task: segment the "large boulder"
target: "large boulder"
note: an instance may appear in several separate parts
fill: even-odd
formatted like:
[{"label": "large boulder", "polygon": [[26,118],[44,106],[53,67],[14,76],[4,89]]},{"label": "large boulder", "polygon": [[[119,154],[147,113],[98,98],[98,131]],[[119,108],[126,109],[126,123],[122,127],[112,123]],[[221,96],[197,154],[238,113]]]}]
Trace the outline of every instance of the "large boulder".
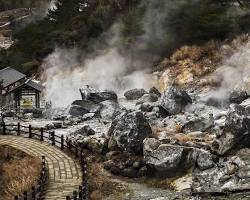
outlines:
[{"label": "large boulder", "polygon": [[145,94],[147,94],[147,92],[143,89],[134,89],[130,90],[124,93],[124,97],[125,96],[127,100],[136,100],[140,98]]},{"label": "large boulder", "polygon": [[147,137],[148,137],[152,134],[152,130],[148,122],[145,118],[142,113],[138,111],[133,111],[135,112],[124,112],[116,116],[111,125],[109,132],[111,136],[111,140],[113,140],[117,145],[120,148],[124,151],[131,153],[139,154],[142,153],[143,145],[143,140]]},{"label": "large boulder", "polygon": [[85,100],[75,100],[71,105],[68,111],[68,114],[75,117],[81,117],[88,113],[98,113],[101,109],[101,105],[95,103],[91,101]]},{"label": "large boulder", "polygon": [[101,105],[95,103],[91,101],[85,100],[77,100],[73,102],[72,105],[79,106],[86,110],[90,113],[98,113],[101,109]]},{"label": "large boulder", "polygon": [[71,105],[69,109],[68,114],[74,117],[81,117],[86,114],[90,112],[86,109],[78,105]]},{"label": "large boulder", "polygon": [[177,175],[174,173],[183,172],[192,167],[198,166],[202,170],[208,169],[214,166],[213,157],[208,151],[190,147],[179,146],[175,145],[163,144],[157,140],[153,138],[148,138],[144,140],[144,147],[143,151],[145,163],[157,173],[162,174],[166,174],[173,173],[172,176]]},{"label": "large boulder", "polygon": [[225,127],[222,134],[214,141],[212,145],[213,149],[216,153],[220,155],[224,155],[234,148],[234,147],[249,146],[249,141],[250,137],[249,133],[250,127],[250,121],[249,117],[250,113],[248,108],[244,108],[243,106],[235,104],[232,104],[229,109],[229,111],[226,117],[225,126]]},{"label": "large boulder", "polygon": [[107,100],[111,100],[117,102],[118,98],[116,93],[113,91],[104,90],[104,91],[99,90],[89,87],[91,86],[86,86],[81,89],[80,90],[81,95],[83,100],[86,100],[91,101],[97,103],[99,103]]},{"label": "large boulder", "polygon": [[106,100],[108,101],[104,101],[100,103],[101,107],[100,114],[101,118],[105,120],[113,120],[115,117],[120,108],[118,103],[110,100]]},{"label": "large boulder", "polygon": [[192,99],[191,98],[186,92],[187,91],[181,90],[178,86],[174,85],[172,85],[166,89],[161,98],[161,106],[167,111],[171,114],[177,114],[181,112],[187,105],[192,103]]}]

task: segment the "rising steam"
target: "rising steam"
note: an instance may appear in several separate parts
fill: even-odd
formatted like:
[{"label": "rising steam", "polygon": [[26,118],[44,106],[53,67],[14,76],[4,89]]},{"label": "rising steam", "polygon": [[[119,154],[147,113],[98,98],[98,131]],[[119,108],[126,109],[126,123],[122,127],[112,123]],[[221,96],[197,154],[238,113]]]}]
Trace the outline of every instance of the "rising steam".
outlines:
[{"label": "rising steam", "polygon": [[83,63],[77,62],[77,56],[78,54],[76,50],[56,49],[51,55],[46,58],[44,62],[46,82],[46,101],[52,101],[53,106],[60,107],[65,107],[75,100],[80,98],[79,88],[80,88],[87,84],[99,89],[107,89],[116,91],[120,96],[125,90],[138,87],[139,88],[149,88],[152,84],[152,79],[150,75],[147,75],[145,71],[135,71],[129,74],[125,73],[130,63],[124,57],[120,55],[116,49],[111,49],[105,53],[94,58],[85,60]]},{"label": "rising steam", "polygon": [[224,101],[227,100],[230,94],[233,90],[247,90],[247,92],[250,92],[250,42],[248,41],[242,46],[238,47],[235,53],[230,57],[226,57],[223,62],[222,66],[217,69],[213,75],[215,75],[216,79],[221,81],[220,87],[217,89],[212,91],[208,96],[216,99]]}]

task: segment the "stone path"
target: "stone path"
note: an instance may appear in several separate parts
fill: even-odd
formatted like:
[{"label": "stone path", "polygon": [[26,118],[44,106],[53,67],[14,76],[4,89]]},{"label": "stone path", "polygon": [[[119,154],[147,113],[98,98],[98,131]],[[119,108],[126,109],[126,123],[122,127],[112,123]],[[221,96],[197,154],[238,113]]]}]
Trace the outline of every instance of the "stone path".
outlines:
[{"label": "stone path", "polygon": [[71,195],[74,190],[77,190],[79,185],[81,185],[81,178],[82,176],[80,166],[71,158],[59,149],[47,143],[39,141],[21,137],[13,136],[4,136],[0,135],[0,145],[8,145],[23,151],[30,155],[34,156],[39,157],[45,156],[49,169],[49,180],[48,189],[46,192],[46,196],[45,200],[65,200],[67,195]]}]

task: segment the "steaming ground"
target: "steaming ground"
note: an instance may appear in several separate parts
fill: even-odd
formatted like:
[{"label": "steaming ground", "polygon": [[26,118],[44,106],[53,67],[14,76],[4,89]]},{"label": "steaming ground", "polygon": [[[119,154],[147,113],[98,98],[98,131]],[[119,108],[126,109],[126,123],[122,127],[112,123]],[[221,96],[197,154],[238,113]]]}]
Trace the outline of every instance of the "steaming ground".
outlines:
[{"label": "steaming ground", "polygon": [[88,59],[82,63],[77,61],[77,50],[56,49],[53,54],[47,57],[44,63],[45,72],[44,77],[46,81],[46,100],[52,102],[53,107],[65,107],[71,104],[75,100],[80,98],[79,89],[87,84],[99,89],[106,90],[104,89],[113,90],[120,95],[121,95],[127,90],[135,88],[142,88],[149,89],[153,84],[153,76],[145,71],[134,71],[130,73],[126,73],[129,67],[129,63],[126,58],[120,55],[116,49],[112,49],[105,53],[93,59]]},{"label": "steaming ground", "polygon": [[[44,78],[46,82],[46,100],[50,100],[55,107],[65,107],[72,103],[75,99],[80,99],[79,88],[87,84],[93,87],[104,90],[106,89],[115,91],[121,97],[126,90],[137,88],[143,88],[148,89],[154,85],[156,81],[155,77],[147,70],[135,70],[128,73],[128,69],[131,69],[131,60],[121,55],[116,48],[111,48],[98,56],[81,62],[78,59],[79,52],[75,49],[71,50],[61,49],[58,48],[50,55],[46,58],[43,65],[45,69]],[[215,71],[205,78],[211,80],[219,85],[205,94],[204,99],[213,98],[223,101],[227,99],[232,90],[241,88],[243,89],[248,86],[250,78],[250,43],[248,38],[245,42],[237,44],[232,50],[227,45],[223,45],[217,53],[222,55],[222,60]],[[187,71],[197,70],[196,64],[194,64],[193,70],[191,65],[187,70],[183,70],[182,74],[178,75],[183,78],[188,75]],[[173,78],[167,72],[167,76],[163,78],[164,85]],[[204,67],[207,68],[213,67],[213,62]],[[230,56],[227,52],[224,56],[224,51],[230,51]],[[177,65],[173,70],[179,70]],[[180,60],[181,64],[187,61],[181,61]]]},{"label": "steaming ground", "polygon": [[211,76],[221,83],[219,87],[211,91],[208,95],[209,99],[211,97],[219,100],[224,101],[229,98],[229,95],[231,91],[236,90],[248,90],[249,86],[250,76],[250,43],[248,40],[244,45],[240,46],[238,46],[236,51],[234,52],[232,56],[228,57],[225,57],[222,64]]}]

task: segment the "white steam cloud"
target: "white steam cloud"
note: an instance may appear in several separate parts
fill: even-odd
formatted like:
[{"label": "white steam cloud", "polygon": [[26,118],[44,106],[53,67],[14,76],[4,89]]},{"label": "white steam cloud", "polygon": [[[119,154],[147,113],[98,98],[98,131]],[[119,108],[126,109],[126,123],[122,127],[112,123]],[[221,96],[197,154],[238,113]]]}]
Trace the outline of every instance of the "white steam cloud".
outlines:
[{"label": "white steam cloud", "polygon": [[44,62],[45,74],[44,74],[46,82],[46,100],[51,101],[53,106],[58,107],[64,107],[70,104],[75,100],[80,99],[80,95],[79,88],[80,88],[87,84],[99,89],[107,89],[116,91],[120,96],[125,90],[135,88],[150,88],[152,85],[152,77],[144,71],[137,71],[127,74],[126,71],[129,66],[129,62],[122,56],[118,52],[115,48],[114,48],[92,59],[88,59],[81,63],[77,61],[77,57],[78,53],[77,50],[56,49],[53,53],[46,58]]},{"label": "white steam cloud", "polygon": [[250,43],[249,41],[244,44],[244,45],[239,47],[235,53],[230,57],[224,59],[222,66],[218,68],[214,74],[215,75],[217,79],[221,80],[221,84],[219,88],[219,89],[212,91],[208,96],[219,100],[227,100],[230,94],[233,90],[242,90],[242,89],[246,90],[250,93]]}]

